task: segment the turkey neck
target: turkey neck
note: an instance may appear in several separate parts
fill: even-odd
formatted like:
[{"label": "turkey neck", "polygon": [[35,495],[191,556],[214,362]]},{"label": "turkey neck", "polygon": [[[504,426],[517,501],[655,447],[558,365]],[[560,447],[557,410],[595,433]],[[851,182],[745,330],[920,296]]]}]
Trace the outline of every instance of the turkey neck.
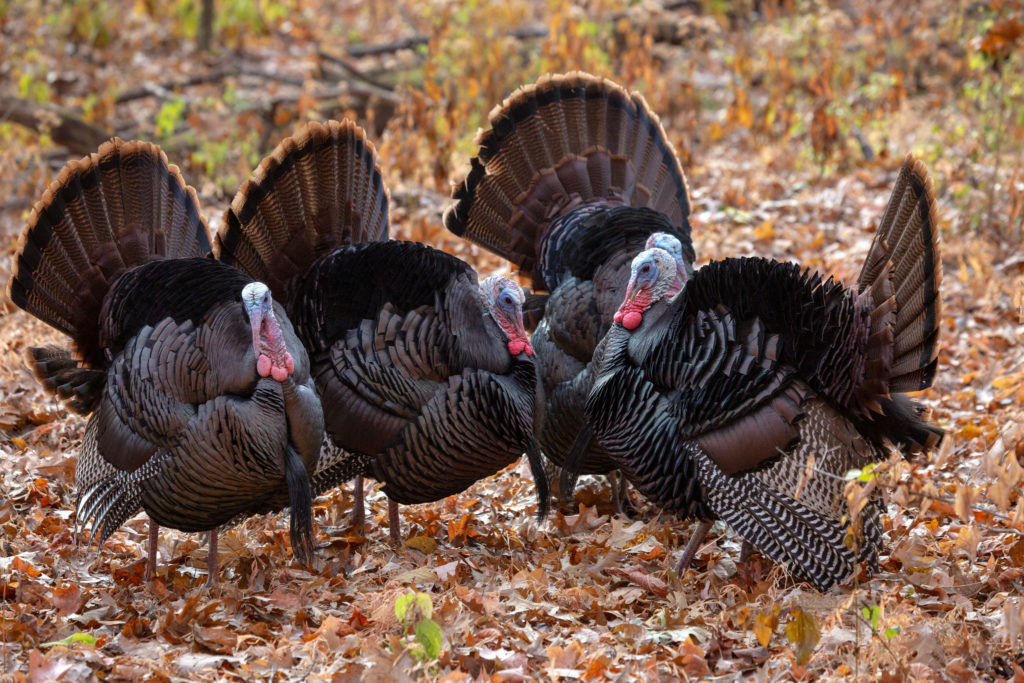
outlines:
[{"label": "turkey neck", "polygon": [[613,324],[594,350],[591,362],[592,371],[599,381],[601,376],[611,369],[627,363],[630,357],[637,358],[642,357],[649,348],[653,346],[658,332],[664,329],[663,319],[672,306],[664,300],[659,300],[644,312],[641,326],[633,331],[627,330],[619,323]]}]

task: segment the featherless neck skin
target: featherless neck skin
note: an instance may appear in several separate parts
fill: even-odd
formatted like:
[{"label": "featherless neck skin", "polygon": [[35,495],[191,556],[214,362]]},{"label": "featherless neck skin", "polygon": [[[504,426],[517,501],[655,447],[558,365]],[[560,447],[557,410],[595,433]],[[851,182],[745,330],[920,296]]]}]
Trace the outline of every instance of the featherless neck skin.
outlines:
[{"label": "featherless neck skin", "polygon": [[645,245],[645,249],[659,248],[669,253],[675,261],[676,266],[677,278],[670,286],[666,294],[666,298],[671,299],[681,291],[691,271],[683,257],[682,244],[678,238],[668,233],[657,232],[650,235]]},{"label": "featherless neck skin", "polygon": [[526,356],[534,356],[534,351],[524,325],[522,313],[522,305],[525,300],[525,296],[521,287],[511,278],[500,276],[491,276],[480,282],[480,295],[484,307],[506,335],[508,351],[513,357],[525,352]]},{"label": "featherless neck skin", "polygon": [[283,333],[273,312],[273,302],[268,287],[259,281],[246,285],[242,292],[242,300],[249,318],[252,331],[254,354],[257,360],[257,372],[260,377],[271,377],[279,382],[283,382],[294,372],[294,361],[287,349]]},{"label": "featherless neck skin", "polygon": [[[680,279],[675,261],[668,251],[660,248],[651,248],[642,252],[635,257],[631,265],[631,275],[623,302],[614,316],[614,323],[620,323],[626,330],[634,330],[641,325],[644,313],[655,303],[670,296],[669,292]],[[681,290],[684,283],[680,283],[677,292]]]}]

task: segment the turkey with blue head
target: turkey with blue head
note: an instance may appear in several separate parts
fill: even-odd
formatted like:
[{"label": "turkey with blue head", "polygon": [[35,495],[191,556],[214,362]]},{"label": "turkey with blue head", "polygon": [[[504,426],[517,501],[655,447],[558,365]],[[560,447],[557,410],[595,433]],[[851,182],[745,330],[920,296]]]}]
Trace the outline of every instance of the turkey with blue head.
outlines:
[{"label": "turkey with blue head", "polygon": [[849,287],[793,264],[758,258],[728,259],[703,266],[681,284],[674,257],[659,247],[646,250],[632,260],[630,280],[612,326],[595,351],[594,382],[586,403],[586,417],[598,442],[644,495],[670,512],[703,520],[678,564],[680,571],[689,564],[713,519],[722,519],[758,550],[823,591],[850,577],[858,560],[874,565],[882,545],[881,497],[873,491],[862,510],[850,512],[844,492],[847,472],[886,459],[889,445],[899,445],[907,452],[932,448],[944,432],[923,418],[923,407],[905,395],[929,387],[936,371],[939,345],[941,265],[934,193],[922,163],[907,157],[855,286]]},{"label": "turkey with blue head", "polygon": [[148,576],[154,575],[159,525],[192,532],[210,531],[209,584],[217,577],[217,529],[242,517],[291,507],[291,539],[295,556],[307,564],[313,556],[310,475],[317,467],[324,430],[320,401],[309,374],[309,361],[284,311],[264,283],[208,257],[211,241],[194,192],[159,148],[146,142],[114,140],[82,160],[69,163],[36,205],[19,245],[9,294],[14,303],[71,338],[70,348],[53,346],[31,349],[30,361],[39,380],[77,412],[90,415],[77,464],[78,525],[92,524],[91,536],[101,543],[141,508],[150,518]]},{"label": "turkey with blue head", "polygon": [[[490,113],[490,127],[477,137],[478,150],[466,175],[453,189],[453,203],[443,218],[448,230],[513,262],[530,280],[535,293],[526,300],[527,317],[537,323],[531,341],[537,352],[539,371],[536,428],[542,451],[555,465],[562,466],[577,433],[585,443],[568,469],[589,474],[613,473],[617,465],[591,436],[584,419],[584,406],[592,381],[592,357],[597,344],[611,326],[629,278],[631,260],[656,232],[677,257],[681,276],[691,273],[694,256],[689,225],[690,203],[686,181],[676,154],[658,119],[642,97],[606,79],[580,72],[542,77],[537,83],[521,87]],[[570,497],[574,481],[563,476],[562,497]],[[617,487],[616,504],[624,502],[624,489]]]},{"label": "turkey with blue head", "polygon": [[[311,123],[280,144],[243,185],[228,212],[215,249],[220,259],[264,280],[295,321],[297,333],[310,354],[313,377],[321,394],[329,443],[313,481],[314,492],[321,493],[355,476],[368,475],[383,483],[389,502],[391,536],[399,539],[398,505],[435,501],[463,491],[473,483],[495,473],[527,453],[535,475],[542,513],[548,497],[539,450],[532,434],[535,376],[534,353],[522,320],[523,291],[513,279],[496,275],[479,281],[473,268],[454,256],[423,244],[388,239],[388,196],[373,147],[361,129],[350,121]],[[357,478],[356,522],[363,520],[362,482]]]}]

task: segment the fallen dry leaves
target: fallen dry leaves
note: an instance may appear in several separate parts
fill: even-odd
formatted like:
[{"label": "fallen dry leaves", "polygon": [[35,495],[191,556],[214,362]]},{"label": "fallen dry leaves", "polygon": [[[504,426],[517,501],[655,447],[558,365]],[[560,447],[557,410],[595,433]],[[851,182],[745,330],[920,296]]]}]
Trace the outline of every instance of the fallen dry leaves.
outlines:
[{"label": "fallen dry leaves", "polygon": [[[957,12],[934,0],[910,8],[857,1],[790,12],[787,3],[763,2],[751,16],[705,3],[702,12],[601,1],[587,10],[526,2],[408,4],[400,22],[361,3],[291,5],[261,28],[218,28],[232,58],[262,73],[166,91],[119,104],[129,53],[133,85],[184,78],[203,66],[179,34],[177,19],[146,3],[44,4],[54,19],[0,11],[1,48],[12,72],[0,72],[0,90],[26,97],[44,94],[114,130],[160,140],[198,189],[213,227],[247,169],[301,118],[351,115],[375,131],[392,193],[394,234],[441,244],[486,272],[506,265],[477,248],[444,234],[438,221],[449,179],[466,161],[470,138],[487,110],[517,84],[552,69],[589,68],[640,89],[663,118],[689,178],[698,259],[769,254],[854,279],[904,152],[924,155],[938,186],[945,270],[941,363],[935,386],[920,397],[951,436],[938,452],[906,462],[896,457],[847,490],[855,508],[873,486],[889,496],[881,570],[821,596],[757,555],[740,564],[740,539],[719,524],[682,577],[671,571],[692,527],[643,504],[633,520],[615,515],[605,481],[585,477],[574,506],[538,524],[528,468],[520,464],[437,504],[401,508],[405,545],[388,543],[386,500],[373,489],[366,530],[349,529],[350,487],[335,490],[315,503],[318,555],[309,569],[292,562],[285,517],[254,518],[221,535],[221,584],[205,593],[206,548],[199,536],[161,530],[157,580],[143,583],[146,520],[132,519],[99,550],[77,546],[74,537],[74,465],[85,422],[44,394],[22,362],[26,345],[60,341],[60,336],[19,311],[0,315],[0,680],[394,680],[583,681],[721,679],[1009,680],[1024,683],[1024,401],[1024,255],[1019,231],[1024,196],[1020,127],[994,124],[992,93],[1014,93],[1015,80],[985,91],[981,74],[1019,80],[1020,24],[996,0]],[[11,255],[31,203],[70,155],[34,134],[2,122],[0,129],[0,237]],[[325,97],[320,46],[341,54],[338,35],[360,35],[362,42],[398,40],[414,30],[441,36],[416,48],[363,58],[356,66],[398,94],[367,102],[345,92]],[[396,618],[395,603],[412,590],[427,595],[443,638],[438,658],[423,658],[415,625]],[[482,17],[511,26],[542,26],[555,34],[531,44],[513,35],[482,35],[465,27]],[[63,29],[68,51],[43,49]],[[0,282],[9,277],[10,259],[0,257]]]}]

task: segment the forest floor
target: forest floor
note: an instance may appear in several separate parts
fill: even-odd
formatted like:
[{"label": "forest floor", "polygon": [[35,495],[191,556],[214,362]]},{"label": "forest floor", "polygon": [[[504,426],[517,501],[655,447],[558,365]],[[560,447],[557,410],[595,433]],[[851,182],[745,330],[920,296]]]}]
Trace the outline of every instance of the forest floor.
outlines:
[{"label": "forest floor", "polygon": [[[316,501],[317,557],[308,569],[292,561],[286,515],[253,518],[221,536],[221,582],[206,592],[206,547],[198,535],[161,530],[157,580],[143,582],[146,518],[132,519],[99,550],[75,545],[75,460],[86,422],[43,393],[24,363],[25,349],[61,336],[0,298],[0,680],[523,680],[827,679],[1024,681],[1024,252],[1024,21],[1014,2],[719,2],[559,5],[538,0],[385,3],[240,0],[220,4],[210,53],[195,52],[198,1],[0,4],[0,281],[7,282],[17,241],[33,204],[66,161],[92,151],[96,133],[157,141],[197,189],[212,229],[250,169],[302,120],[353,116],[377,142],[392,195],[393,236],[431,242],[469,260],[482,274],[509,266],[444,232],[439,223],[450,184],[469,161],[474,133],[500,98],[549,71],[587,69],[641,92],[660,115],[688,176],[697,261],[754,254],[799,262],[850,282],[856,276],[904,153],[915,152],[930,168],[939,199],[944,274],[940,365],[934,386],[919,396],[948,435],[940,449],[905,462],[899,456],[849,486],[852,499],[869,486],[884,491],[888,502],[881,566],[824,595],[793,581],[763,557],[739,564],[740,539],[718,524],[682,577],[671,570],[694,525],[662,514],[634,494],[635,517],[617,516],[603,478],[585,478],[573,506],[538,523],[529,469],[520,463],[438,504],[402,507],[403,547],[388,542],[386,498],[368,483],[368,525],[363,532],[348,527],[351,485]],[[428,617],[440,627],[440,644],[421,625]],[[69,115],[85,126],[68,132]]]}]

